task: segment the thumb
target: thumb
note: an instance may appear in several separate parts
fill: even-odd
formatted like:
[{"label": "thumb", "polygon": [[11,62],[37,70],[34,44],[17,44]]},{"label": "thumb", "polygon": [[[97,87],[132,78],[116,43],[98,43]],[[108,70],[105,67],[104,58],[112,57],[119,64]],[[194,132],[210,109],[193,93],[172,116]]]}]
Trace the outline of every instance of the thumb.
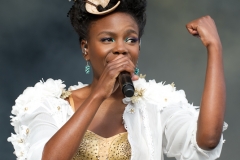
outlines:
[{"label": "thumb", "polygon": [[135,81],[139,79],[139,76],[135,75],[134,75],[130,78],[134,81]]}]

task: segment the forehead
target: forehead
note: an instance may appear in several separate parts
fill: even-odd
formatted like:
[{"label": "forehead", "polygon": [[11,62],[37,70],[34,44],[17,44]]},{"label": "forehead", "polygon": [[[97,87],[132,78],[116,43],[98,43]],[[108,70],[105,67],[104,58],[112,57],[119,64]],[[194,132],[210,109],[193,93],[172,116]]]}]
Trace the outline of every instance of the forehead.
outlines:
[{"label": "forehead", "polygon": [[96,34],[103,31],[107,31],[119,33],[123,32],[127,30],[133,30],[137,33],[139,33],[138,25],[137,24],[134,18],[130,15],[126,13],[118,12],[117,12],[105,16],[91,23],[89,30],[89,32],[90,36],[94,34]]}]

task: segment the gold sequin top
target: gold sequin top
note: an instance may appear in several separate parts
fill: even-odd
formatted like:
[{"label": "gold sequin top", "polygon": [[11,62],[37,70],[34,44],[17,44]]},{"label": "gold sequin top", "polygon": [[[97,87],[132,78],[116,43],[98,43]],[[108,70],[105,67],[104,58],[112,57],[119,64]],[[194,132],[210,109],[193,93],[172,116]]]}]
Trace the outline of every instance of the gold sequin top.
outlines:
[{"label": "gold sequin top", "polygon": [[[121,133],[111,137],[107,138],[102,137],[89,130],[87,130],[85,134],[77,152],[73,158],[72,160],[130,160],[131,158],[131,147],[128,140],[128,133],[126,132]],[[75,111],[74,102],[72,98],[71,94],[70,94],[66,96],[69,98],[70,106],[72,107],[73,111]]]},{"label": "gold sequin top", "polygon": [[78,151],[72,160],[130,160],[131,156],[131,147],[128,141],[127,136],[127,132],[121,133],[111,137],[107,138],[102,137],[88,130],[87,130],[83,139],[79,147]]}]

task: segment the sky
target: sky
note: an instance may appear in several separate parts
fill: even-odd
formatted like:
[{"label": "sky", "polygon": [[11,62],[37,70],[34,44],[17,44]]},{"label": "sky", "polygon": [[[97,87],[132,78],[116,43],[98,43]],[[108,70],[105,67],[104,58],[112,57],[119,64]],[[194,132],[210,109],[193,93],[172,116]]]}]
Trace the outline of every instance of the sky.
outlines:
[{"label": "sky", "polygon": [[[199,106],[203,89],[207,58],[206,50],[199,39],[189,35],[185,27],[188,22],[205,15],[210,15],[215,21],[222,42],[223,50],[223,56],[227,93],[227,99],[225,119],[229,126],[228,130],[224,132],[224,138],[226,141],[223,147],[220,160],[225,160],[231,158],[231,160],[236,160],[239,152],[240,136],[240,127],[238,126],[240,109],[240,85],[239,81],[240,75],[239,67],[240,59],[239,49],[240,25],[239,17],[240,13],[240,1],[236,0],[230,0],[226,1],[222,0],[201,1],[191,0],[182,1],[166,0],[152,0],[148,2],[147,15],[147,23],[142,40],[140,57],[138,64],[141,73],[147,75],[146,80],[155,79],[156,81],[170,83],[175,82],[177,89],[184,89],[189,102]],[[71,25],[67,15],[72,3],[67,0],[18,1],[14,0],[6,1],[0,0],[0,66],[0,99],[1,103],[0,114],[0,126],[2,129],[0,133],[0,151],[1,159],[11,160],[15,159],[12,145],[6,141],[6,140],[14,130],[10,124],[10,119],[11,109],[14,104],[15,99],[21,94],[26,87],[32,86],[40,80],[51,78],[64,80],[67,86],[74,85],[78,82],[91,83],[91,75],[86,75],[84,71],[86,63],[83,58],[79,46],[78,37]]]}]

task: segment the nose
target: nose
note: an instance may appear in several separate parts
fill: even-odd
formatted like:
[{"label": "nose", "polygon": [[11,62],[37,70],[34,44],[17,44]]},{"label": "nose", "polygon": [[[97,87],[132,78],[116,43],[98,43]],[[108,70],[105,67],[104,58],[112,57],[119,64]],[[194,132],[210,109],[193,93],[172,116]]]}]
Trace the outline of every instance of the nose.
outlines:
[{"label": "nose", "polygon": [[117,55],[121,54],[126,55],[128,52],[128,48],[127,50],[126,43],[123,41],[117,41],[116,40],[115,45],[113,49],[113,54],[117,54]]}]

